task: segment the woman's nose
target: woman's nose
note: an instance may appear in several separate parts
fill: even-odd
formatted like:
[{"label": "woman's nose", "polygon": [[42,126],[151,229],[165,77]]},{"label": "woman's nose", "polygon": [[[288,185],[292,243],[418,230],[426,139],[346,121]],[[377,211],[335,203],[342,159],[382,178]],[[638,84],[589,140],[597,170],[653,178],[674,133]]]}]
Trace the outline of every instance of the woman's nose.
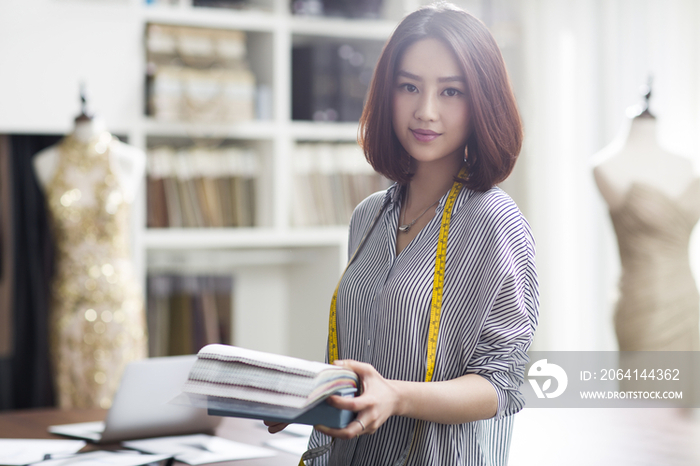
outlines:
[{"label": "woman's nose", "polygon": [[438,116],[438,106],[437,97],[433,93],[427,92],[422,94],[420,100],[419,98],[418,106],[415,113],[415,117],[420,120],[425,121],[433,121],[437,120]]}]

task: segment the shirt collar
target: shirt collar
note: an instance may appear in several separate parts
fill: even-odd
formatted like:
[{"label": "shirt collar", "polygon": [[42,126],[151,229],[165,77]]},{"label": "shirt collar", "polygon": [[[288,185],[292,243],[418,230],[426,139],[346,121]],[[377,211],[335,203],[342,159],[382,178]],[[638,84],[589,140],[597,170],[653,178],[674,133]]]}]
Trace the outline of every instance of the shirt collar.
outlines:
[{"label": "shirt collar", "polygon": [[403,191],[402,186],[395,182],[388,188],[384,197],[383,201],[386,205],[387,201],[389,204],[389,209],[395,209],[399,204],[401,197]]},{"label": "shirt collar", "polygon": [[[473,191],[465,186],[463,186],[455,201],[453,208],[453,212],[458,210],[467,200],[471,195]],[[439,201],[437,209],[442,212],[449,196],[449,191],[443,195]]]},{"label": "shirt collar", "polygon": [[[393,183],[386,191],[383,201],[386,205],[387,201],[389,204],[389,211],[397,208],[400,204],[403,190],[403,186],[397,183]],[[474,191],[466,187],[463,187],[456,200],[453,209],[455,211],[464,204]],[[438,211],[442,211],[447,201],[449,195],[449,191],[440,198],[436,210]]]}]

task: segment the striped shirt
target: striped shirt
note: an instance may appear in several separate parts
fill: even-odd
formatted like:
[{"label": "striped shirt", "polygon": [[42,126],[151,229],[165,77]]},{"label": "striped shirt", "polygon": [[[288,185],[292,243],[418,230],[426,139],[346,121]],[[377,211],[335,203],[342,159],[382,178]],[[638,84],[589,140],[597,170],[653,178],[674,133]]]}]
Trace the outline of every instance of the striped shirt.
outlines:
[{"label": "striped shirt", "polygon": [[[392,465],[410,443],[417,423],[418,432],[406,465],[506,465],[512,429],[512,415],[523,407],[524,399],[519,390],[528,358],[526,352],[532,342],[538,318],[538,289],[534,258],[534,243],[528,223],[508,195],[498,188],[477,192],[464,188],[457,197],[453,210],[448,240],[443,300],[434,381],[450,380],[471,373],[479,374],[492,383],[497,394],[498,406],[496,417],[488,420],[453,425],[425,422],[394,415],[373,434],[346,440],[336,439],[330,452],[308,463],[314,466],[331,465]],[[440,199],[434,219],[396,256],[396,237],[402,197],[400,187],[395,184],[385,192],[376,193],[363,201],[354,211],[350,225],[349,252],[353,254],[380,208],[385,208],[362,248],[341,279],[337,302],[339,357],[371,363],[384,378],[423,382],[426,371],[428,329],[436,250],[442,214],[448,194]],[[331,439],[314,430],[309,447],[328,443]]]}]

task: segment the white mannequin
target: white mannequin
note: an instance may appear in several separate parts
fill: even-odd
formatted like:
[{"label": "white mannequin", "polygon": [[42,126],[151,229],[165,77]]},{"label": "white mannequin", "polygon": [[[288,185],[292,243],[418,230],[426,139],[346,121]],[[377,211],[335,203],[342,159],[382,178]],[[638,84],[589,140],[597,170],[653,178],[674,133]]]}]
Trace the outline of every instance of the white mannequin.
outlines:
[{"label": "white mannequin", "polygon": [[656,134],[656,120],[653,116],[643,113],[626,121],[624,128],[615,140],[595,155],[593,172],[598,188],[610,209],[614,210],[620,206],[632,184],[638,183],[656,188],[670,198],[676,198],[682,194],[697,175],[694,170],[692,161],[686,157],[665,151],[658,144]]},{"label": "white mannequin", "polygon": [[[114,138],[110,146],[110,165],[124,193],[124,200],[128,203],[133,202],[144,175],[146,164],[146,156],[140,149],[123,143]],[[57,167],[60,154],[57,146],[52,146],[38,153],[34,158],[33,163],[36,176],[42,188],[46,187],[53,177]],[[103,120],[97,117],[90,119],[76,119],[76,124],[72,135],[80,141],[86,142],[106,131],[106,126]]]},{"label": "white mannequin", "polygon": [[628,120],[621,134],[610,144],[595,155],[593,173],[598,187],[609,208],[609,212],[617,238],[622,269],[618,284],[620,293],[615,307],[614,322],[620,351],[655,351],[664,350],[687,351],[700,349],[700,335],[698,328],[700,298],[690,269],[688,245],[691,232],[700,215],[700,180],[690,159],[664,150],[657,143],[655,118],[646,110]]}]

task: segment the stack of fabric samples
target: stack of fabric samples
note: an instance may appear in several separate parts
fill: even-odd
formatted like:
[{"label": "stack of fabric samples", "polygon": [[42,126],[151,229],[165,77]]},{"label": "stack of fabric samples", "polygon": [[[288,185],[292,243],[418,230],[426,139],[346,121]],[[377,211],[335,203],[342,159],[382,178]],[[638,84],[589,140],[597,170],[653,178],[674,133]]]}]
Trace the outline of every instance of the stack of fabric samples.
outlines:
[{"label": "stack of fabric samples", "polygon": [[343,367],[220,344],[212,344],[202,348],[182,390],[194,405],[206,407],[212,415],[254,418],[274,421],[307,424],[321,424],[333,427],[343,427],[353,419],[353,413],[336,409],[324,402],[331,395],[353,396],[357,391],[359,381],[355,373]]}]

